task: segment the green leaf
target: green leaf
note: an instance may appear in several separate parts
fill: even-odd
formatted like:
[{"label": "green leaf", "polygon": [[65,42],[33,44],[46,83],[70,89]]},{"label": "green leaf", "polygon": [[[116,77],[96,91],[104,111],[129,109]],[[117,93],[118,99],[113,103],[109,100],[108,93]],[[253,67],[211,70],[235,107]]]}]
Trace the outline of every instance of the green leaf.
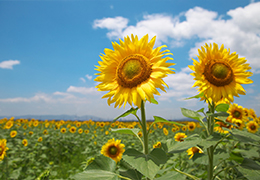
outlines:
[{"label": "green leaf", "polygon": [[143,175],[141,173],[134,169],[129,169],[126,171],[120,171],[120,175],[122,175],[122,176],[130,178],[132,180],[141,180]]},{"label": "green leaf", "polygon": [[217,112],[227,112],[227,111],[229,108],[229,104],[218,104],[215,109]]},{"label": "green leaf", "polygon": [[116,167],[116,162],[110,158],[102,155],[100,155],[96,157],[95,158],[87,167],[86,170],[94,170],[92,169],[98,170],[111,171],[111,172],[115,171]]},{"label": "green leaf", "polygon": [[119,128],[117,129],[111,129],[111,132],[123,134],[129,134],[138,136],[138,132],[141,130],[137,128],[129,129],[131,128]]},{"label": "green leaf", "polygon": [[202,140],[199,145],[203,146],[204,150],[205,149],[213,145],[213,146],[219,142],[219,141],[222,137],[219,133],[215,133],[215,131],[213,134],[206,139],[202,139]]},{"label": "green leaf", "polygon": [[231,129],[233,130],[229,132],[240,141],[245,142],[260,142],[260,136],[257,135],[249,132],[236,129]]},{"label": "green leaf", "polygon": [[158,104],[158,102],[153,98],[149,99],[151,100],[151,103],[156,104]]},{"label": "green leaf", "polygon": [[176,179],[181,180],[185,180],[186,178],[186,176],[179,173],[179,172],[174,171],[170,171],[164,175],[160,177],[155,179],[156,180],[172,180]]},{"label": "green leaf", "polygon": [[200,145],[201,139],[198,137],[193,137],[188,140],[185,138],[183,142],[177,142],[171,139],[167,140],[166,143],[168,147],[168,153],[178,153],[184,151],[185,151],[190,148],[198,145],[199,143]]},{"label": "green leaf", "polygon": [[204,108],[200,108],[202,109],[195,111],[198,112],[202,112],[203,113],[204,112]]},{"label": "green leaf", "polygon": [[150,158],[146,155],[134,149],[129,149],[127,150],[126,150],[123,156],[123,160],[124,160],[141,173],[145,176],[151,179],[153,179],[155,175],[156,175],[160,168],[160,167],[155,164],[152,159],[148,159]]},{"label": "green leaf", "polygon": [[160,148],[156,148],[152,150],[148,155],[148,159],[152,159],[154,163],[155,162],[158,166],[161,164],[165,164],[168,160],[169,159],[166,154],[165,151],[164,151]]},{"label": "green leaf", "polygon": [[195,98],[197,99],[204,96],[204,93],[203,92],[199,94],[185,99],[186,100],[192,99]]},{"label": "green leaf", "polygon": [[184,116],[190,118],[197,120],[201,122],[204,118],[204,116],[201,116],[198,112],[184,108],[181,108],[181,111]]},{"label": "green leaf", "polygon": [[138,106],[137,108],[133,108],[132,106],[132,108],[119,116],[115,118],[112,122],[112,123],[119,119],[119,118],[128,116],[130,114],[136,115],[136,113],[138,109]]},{"label": "green leaf", "polygon": [[245,157],[242,163],[241,162],[241,167],[248,169],[256,170],[260,170],[260,165],[258,164],[254,161],[250,159],[246,158]]},{"label": "green leaf", "polygon": [[244,159],[241,155],[242,154],[232,152],[231,151],[229,160],[233,160],[239,163],[242,163]]},{"label": "green leaf", "polygon": [[258,170],[254,170],[246,169],[241,167],[237,167],[237,170],[242,174],[249,180],[259,180],[260,175],[260,171]]},{"label": "green leaf", "polygon": [[84,172],[76,174],[77,175],[71,176],[74,178],[72,179],[79,180],[119,180],[118,175],[113,172],[101,170],[97,170],[93,169],[93,170],[84,171]]},{"label": "green leaf", "polygon": [[169,121],[163,118],[158,116],[154,116],[154,120],[153,124],[156,123],[163,122],[164,123],[168,123],[175,124],[181,126],[186,126],[183,124],[172,121]]}]

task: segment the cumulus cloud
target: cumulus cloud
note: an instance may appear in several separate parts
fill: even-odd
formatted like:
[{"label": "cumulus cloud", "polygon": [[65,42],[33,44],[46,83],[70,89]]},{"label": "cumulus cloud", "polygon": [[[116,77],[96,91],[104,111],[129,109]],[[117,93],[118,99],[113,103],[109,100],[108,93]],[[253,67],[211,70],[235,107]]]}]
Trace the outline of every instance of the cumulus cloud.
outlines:
[{"label": "cumulus cloud", "polygon": [[190,75],[191,70],[187,67],[186,68],[182,68],[181,71],[176,73],[177,74],[172,74],[167,77],[164,79],[166,83],[170,88],[171,89],[167,90],[167,93],[162,93],[160,97],[159,96],[159,100],[168,100],[172,97],[178,101],[182,101],[186,98],[197,94],[197,90],[196,92],[195,88],[190,88],[192,87],[194,83],[193,76]]},{"label": "cumulus cloud", "polygon": [[68,92],[78,93],[86,95],[87,94],[99,94],[99,92],[93,87],[88,88],[86,87],[79,87],[71,86],[67,89],[67,93]]},{"label": "cumulus cloud", "polygon": [[0,68],[7,69],[13,69],[13,66],[16,65],[20,64],[20,61],[18,60],[8,60],[0,62]]},{"label": "cumulus cloud", "polygon": [[[198,40],[190,50],[189,53],[190,58],[195,56],[198,52],[196,50],[206,43],[210,43],[215,42],[220,45],[224,44],[226,48],[230,48],[231,52],[235,51],[242,57],[246,57],[252,68],[255,73],[259,73],[260,65],[259,61],[260,53],[259,48],[260,50],[260,2],[252,3],[244,7],[240,7],[228,11],[225,15],[199,7],[192,8],[173,17],[172,15],[166,14],[156,14],[144,15],[142,20],[138,21],[135,25],[128,25],[128,19],[124,17],[106,18],[94,20],[93,28],[105,28],[109,30],[107,37],[111,39],[118,39],[133,34],[140,36],[147,34],[149,34],[150,38],[156,35],[157,37],[156,45],[158,46],[162,43],[166,43],[173,47],[184,46],[186,41],[193,39]],[[223,16],[228,16],[228,19],[223,19]]]}]

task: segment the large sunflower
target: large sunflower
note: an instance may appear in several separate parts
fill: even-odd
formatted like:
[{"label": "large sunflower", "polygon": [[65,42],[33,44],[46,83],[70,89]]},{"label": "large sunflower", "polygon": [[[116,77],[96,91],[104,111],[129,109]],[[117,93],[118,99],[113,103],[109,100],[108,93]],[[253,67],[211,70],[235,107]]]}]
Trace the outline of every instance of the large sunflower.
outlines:
[{"label": "large sunflower", "polygon": [[[195,72],[190,74],[195,77],[196,82],[194,83],[193,87],[198,86],[199,92],[203,92],[206,97],[216,103],[220,100],[225,99],[232,102],[234,100],[233,96],[239,97],[239,94],[245,95],[246,91],[244,89],[240,84],[248,84],[254,82],[247,77],[252,76],[252,72],[247,71],[252,68],[244,62],[248,61],[244,58],[238,58],[238,54],[234,52],[230,54],[230,50],[225,49],[223,44],[219,49],[217,43],[209,44],[205,44],[205,46],[198,50],[199,54],[198,56],[199,62],[193,59],[193,66],[191,65],[188,67]],[[204,100],[204,98],[201,99]]]},{"label": "large sunflower", "polygon": [[99,57],[103,60],[98,62],[100,66],[96,66],[96,70],[100,72],[95,74],[98,75],[94,81],[102,82],[95,87],[100,91],[110,91],[101,98],[108,98],[107,102],[109,104],[115,103],[115,107],[119,106],[119,109],[123,103],[125,107],[127,101],[132,107],[132,103],[140,108],[141,102],[147,100],[151,103],[151,98],[154,98],[154,95],[160,95],[156,88],[159,88],[165,92],[164,86],[169,87],[163,80],[168,74],[173,74],[174,72],[168,67],[174,65],[174,63],[165,62],[173,59],[164,55],[173,55],[167,50],[160,50],[163,48],[168,46],[164,45],[153,49],[156,37],[153,37],[149,43],[147,34],[139,40],[137,36],[131,35],[131,40],[128,35],[123,42],[120,38],[120,44],[113,42],[112,43],[114,50],[109,49],[105,49],[103,54]]},{"label": "large sunflower", "polygon": [[248,131],[252,133],[256,133],[258,130],[259,125],[254,121],[251,121],[247,123],[246,127]]},{"label": "large sunflower", "polygon": [[116,140],[116,142],[114,138],[109,140],[108,141],[106,144],[102,146],[101,153],[102,154],[105,156],[112,158],[114,161],[118,162],[120,161],[125,150],[125,148],[124,150],[125,145],[121,143],[121,140]]},{"label": "large sunflower", "polygon": [[10,148],[6,147],[6,139],[2,139],[1,141],[0,139],[0,160],[1,162],[4,158],[5,155],[6,157],[6,151]]}]

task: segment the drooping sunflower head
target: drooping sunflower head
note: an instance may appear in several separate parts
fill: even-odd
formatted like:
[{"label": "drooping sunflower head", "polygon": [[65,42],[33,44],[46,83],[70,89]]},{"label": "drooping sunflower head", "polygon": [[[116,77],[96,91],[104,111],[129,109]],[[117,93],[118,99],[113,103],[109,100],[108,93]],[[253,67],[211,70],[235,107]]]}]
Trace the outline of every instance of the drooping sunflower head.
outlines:
[{"label": "drooping sunflower head", "polygon": [[191,155],[190,156],[189,160],[190,159],[194,156],[195,153],[203,153],[203,152],[200,148],[196,147],[191,147],[193,148],[189,148],[186,152],[189,154],[187,155]]},{"label": "drooping sunflower head", "polygon": [[102,154],[107,157],[108,157],[112,158],[115,162],[119,162],[122,158],[123,152],[124,154],[125,148],[124,150],[125,145],[121,143],[121,140],[116,140],[116,142],[114,138],[109,140],[108,141],[105,145],[102,146],[101,153]]},{"label": "drooping sunflower head", "polygon": [[165,128],[163,128],[163,132],[165,136],[168,136],[168,130]]},{"label": "drooping sunflower head", "polygon": [[[193,66],[188,67],[195,72],[190,74],[195,77],[196,82],[194,83],[193,87],[198,86],[199,92],[203,92],[206,97],[210,100],[216,103],[223,99],[233,102],[235,96],[239,97],[239,94],[245,95],[246,91],[244,89],[240,84],[248,84],[254,82],[247,78],[253,75],[252,73],[247,71],[252,68],[244,62],[248,61],[244,58],[238,58],[238,54],[234,53],[230,53],[230,49],[225,49],[223,44],[219,49],[217,43],[209,44],[205,44],[205,46],[198,50],[199,54],[198,56],[199,62],[193,59]],[[204,100],[204,97],[201,99]]]},{"label": "drooping sunflower head", "polygon": [[9,149],[6,145],[6,139],[0,139],[0,160],[1,162],[4,158],[5,155],[6,157],[6,151]]},{"label": "drooping sunflower head", "polygon": [[256,133],[257,132],[259,127],[258,123],[254,121],[251,121],[247,123],[246,126],[247,130],[252,133]]},{"label": "drooping sunflower head", "polygon": [[178,133],[174,136],[175,140],[175,141],[179,141],[180,142],[184,141],[184,137],[185,138],[188,136],[184,133]]},{"label": "drooping sunflower head", "polygon": [[100,66],[96,66],[96,70],[100,72],[95,74],[98,75],[94,80],[101,83],[95,87],[100,91],[110,91],[102,97],[104,98],[108,98],[107,102],[109,104],[115,103],[115,107],[119,106],[119,109],[124,103],[124,107],[127,102],[132,106],[133,104],[139,107],[141,106],[141,101],[148,100],[150,103],[154,95],[160,95],[157,89],[158,88],[164,91],[167,84],[162,80],[169,74],[173,74],[173,69],[169,68],[171,66],[175,64],[166,62],[173,59],[167,55],[173,55],[167,50],[163,50],[161,49],[167,46],[161,46],[153,49],[156,37],[153,37],[149,43],[148,40],[148,35],[144,36],[139,41],[137,36],[131,35],[131,40],[128,36],[124,38],[124,41],[120,40],[120,44],[113,42],[112,43],[114,50],[109,49],[105,49],[103,54],[99,57],[103,60],[98,62]]}]

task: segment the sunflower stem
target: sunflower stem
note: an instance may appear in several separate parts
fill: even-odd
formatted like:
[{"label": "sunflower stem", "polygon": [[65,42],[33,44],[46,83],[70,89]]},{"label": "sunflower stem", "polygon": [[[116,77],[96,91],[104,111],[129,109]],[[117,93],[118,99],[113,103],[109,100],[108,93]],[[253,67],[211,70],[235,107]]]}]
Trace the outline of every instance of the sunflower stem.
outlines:
[{"label": "sunflower stem", "polygon": [[[213,168],[214,152],[214,147],[213,145],[208,148],[207,147],[208,159],[208,180],[212,180],[213,178],[213,172],[214,166]],[[208,128],[209,136],[213,134],[214,130],[214,116],[212,115],[210,116],[209,116],[207,120],[208,120]],[[209,102],[209,110],[213,115],[215,111],[215,106],[213,101],[212,104]]]},{"label": "sunflower stem", "polygon": [[144,154],[148,154],[149,153],[148,144],[148,135],[146,122],[145,109],[145,103],[142,99],[141,104],[141,113],[142,127],[144,142]]}]

